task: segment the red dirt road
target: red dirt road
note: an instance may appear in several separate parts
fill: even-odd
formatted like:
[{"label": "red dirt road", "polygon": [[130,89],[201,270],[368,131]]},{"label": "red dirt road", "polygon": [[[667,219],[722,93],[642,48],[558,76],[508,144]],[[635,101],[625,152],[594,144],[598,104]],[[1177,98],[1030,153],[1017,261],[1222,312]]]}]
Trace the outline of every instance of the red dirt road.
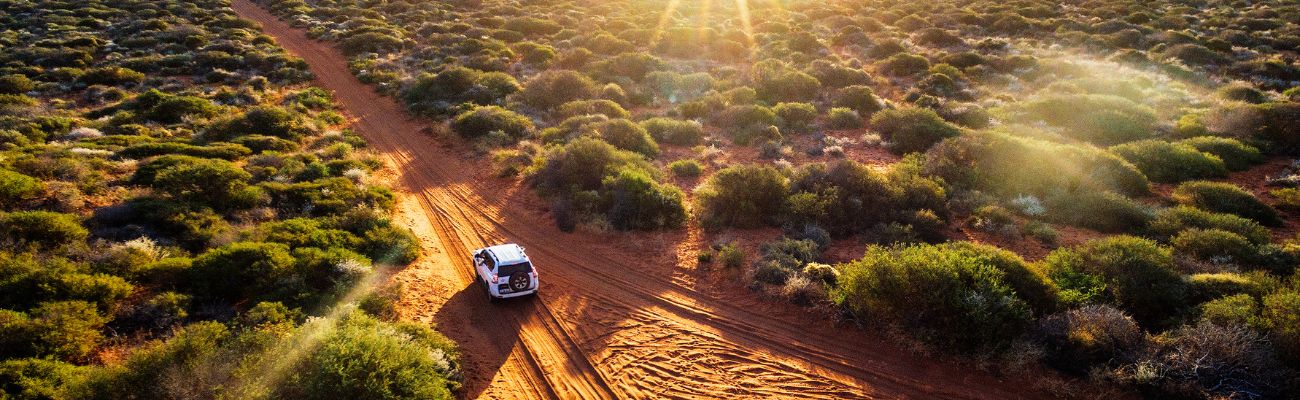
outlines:
[{"label": "red dirt road", "polygon": [[[517,182],[493,177],[485,159],[464,155],[464,146],[420,132],[430,123],[409,117],[400,105],[355,79],[347,68],[347,59],[328,43],[313,41],[247,0],[235,0],[232,6],[239,15],[262,23],[264,31],[310,64],[318,86],[333,91],[344,112],[354,120],[352,128],[365,137],[396,173],[401,223],[409,224],[423,242],[421,261],[394,276],[408,288],[400,305],[406,318],[433,323],[463,346],[464,398],[961,398],[982,399],[1043,398],[1029,382],[1008,382],[970,369],[931,360],[891,346],[870,334],[831,325],[826,319],[795,307],[754,300],[732,281],[717,289],[695,267],[694,252],[703,240],[695,230],[663,233],[561,233],[537,204],[543,204]],[[544,282],[542,294],[535,298],[492,305],[474,283],[467,250],[500,241],[526,244]]]}]

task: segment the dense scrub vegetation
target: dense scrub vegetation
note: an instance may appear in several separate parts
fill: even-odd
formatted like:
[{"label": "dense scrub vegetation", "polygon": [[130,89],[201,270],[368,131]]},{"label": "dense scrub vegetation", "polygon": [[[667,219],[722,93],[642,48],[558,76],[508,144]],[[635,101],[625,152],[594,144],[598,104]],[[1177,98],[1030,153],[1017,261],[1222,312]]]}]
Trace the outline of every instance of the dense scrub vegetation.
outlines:
[{"label": "dense scrub vegetation", "polygon": [[[360,150],[366,143],[345,128],[328,92],[302,85],[311,77],[304,63],[281,50],[251,22],[237,18],[224,1],[0,2],[0,90],[8,99],[0,109],[0,370],[0,398],[315,398],[326,392],[364,398],[390,396],[448,399],[457,385],[456,345],[426,326],[395,322],[354,310],[345,297],[380,268],[406,265],[419,254],[414,236],[388,219],[394,194],[368,177],[383,164]],[[301,357],[287,357],[285,347],[301,345]],[[323,338],[319,343],[300,342],[305,337]],[[332,312],[342,318],[314,317]]]},{"label": "dense scrub vegetation", "polygon": [[[977,356],[1028,348],[1041,350],[1041,360],[1064,371],[1127,386],[1158,397],[1269,397],[1295,390],[1295,284],[1296,240],[1283,229],[1300,205],[1295,167],[1262,178],[1255,168],[1272,159],[1300,154],[1299,78],[1300,5],[1286,1],[1091,1],[1068,5],[1044,1],[749,1],[746,21],[732,3],[608,1],[583,4],[509,1],[383,2],[352,0],[262,0],[263,4],[314,37],[339,43],[358,77],[473,142],[502,175],[518,175],[547,200],[560,228],[673,229],[695,223],[710,231],[778,226],[784,236],[760,249],[761,257],[745,265],[744,243],[722,243],[701,252],[701,260],[739,269],[750,287],[806,305],[837,304],[862,320],[881,320],[940,348]],[[100,117],[126,113],[163,122],[213,118],[222,129],[199,133],[197,142],[151,141],[121,143],[123,155],[216,158],[234,164],[297,146],[310,130],[267,110],[215,118],[203,101],[142,94]],[[187,202],[223,192],[223,201],[164,225],[183,248],[194,250],[221,235],[199,235],[196,224],[218,223],[221,213],[244,212],[262,195],[302,207],[304,192],[262,182],[266,175],[247,168],[248,178],[216,160],[160,175],[175,158],[143,164],[137,180],[175,190],[148,201]],[[142,76],[111,65],[73,75],[28,76],[33,81],[136,85]],[[832,265],[823,256],[835,237],[872,243],[862,260]],[[13,175],[0,200],[31,204],[45,188],[39,180]],[[28,108],[32,81],[7,77],[0,82],[3,103]],[[74,128],[64,120],[40,120],[12,129],[21,140],[46,140],[51,127]],[[1031,262],[988,245],[951,241],[972,237],[1043,256]],[[53,248],[80,234],[50,227]],[[42,230],[22,214],[3,229]],[[230,253],[275,253],[271,247],[227,249]],[[328,176],[335,166],[295,173]],[[365,235],[322,221],[321,228]],[[141,63],[121,63],[149,77]],[[927,303],[899,303],[921,296]]]}]

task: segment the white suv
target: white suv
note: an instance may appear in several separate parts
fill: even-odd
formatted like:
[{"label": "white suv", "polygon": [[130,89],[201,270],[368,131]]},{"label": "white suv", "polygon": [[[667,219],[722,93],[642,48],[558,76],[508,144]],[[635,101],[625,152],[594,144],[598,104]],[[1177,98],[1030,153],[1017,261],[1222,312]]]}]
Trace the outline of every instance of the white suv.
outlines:
[{"label": "white suv", "polygon": [[472,254],[472,260],[479,278],[488,294],[489,300],[517,297],[537,293],[539,286],[538,273],[525,253],[524,248],[516,244],[503,244],[474,250]]}]

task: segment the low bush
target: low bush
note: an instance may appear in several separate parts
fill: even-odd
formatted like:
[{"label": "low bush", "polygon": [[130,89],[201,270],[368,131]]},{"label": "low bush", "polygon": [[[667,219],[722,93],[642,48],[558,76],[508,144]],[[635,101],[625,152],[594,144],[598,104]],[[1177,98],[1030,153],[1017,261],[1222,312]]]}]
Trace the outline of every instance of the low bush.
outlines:
[{"label": "low bush", "polygon": [[1040,120],[1065,129],[1065,134],[1075,138],[1103,145],[1108,145],[1148,138],[1152,134],[1156,121],[1156,116],[1153,110],[1126,98],[1116,96],[1088,94],[1071,94],[1069,95],[1050,95],[1027,102],[1024,109],[1026,113],[1023,117],[1029,120]]},{"label": "low bush", "polygon": [[657,141],[661,143],[680,146],[693,146],[702,143],[704,139],[704,131],[702,125],[698,122],[659,117],[641,121],[640,125]]},{"label": "low bush", "polygon": [[145,74],[123,67],[96,67],[88,70],[78,78],[78,81],[87,85],[104,85],[113,86],[127,84],[136,84],[145,81]]},{"label": "low bush", "polygon": [[1281,219],[1275,210],[1259,200],[1255,196],[1235,185],[1229,183],[1198,181],[1191,181],[1179,185],[1173,192],[1171,196],[1177,203],[1203,209],[1208,211],[1232,214],[1251,219],[1267,226],[1275,226],[1281,223]]},{"label": "low bush", "polygon": [[27,175],[5,169],[0,169],[0,210],[6,210],[15,208],[40,196],[45,186],[37,179]]},{"label": "low bush", "polygon": [[0,76],[0,94],[22,94],[31,91],[36,87],[33,81],[25,75],[17,74],[9,74],[7,75]]},{"label": "low bush", "polygon": [[577,116],[597,114],[603,115],[612,119],[625,119],[630,117],[630,113],[617,103],[612,100],[580,100],[567,103],[559,107],[555,114],[556,117],[562,119]]},{"label": "low bush", "polygon": [[870,246],[861,259],[837,267],[841,272],[837,287],[831,293],[832,300],[851,311],[860,319],[897,325],[911,332],[922,341],[947,349],[965,352],[988,352],[1006,348],[1014,338],[1024,332],[1031,320],[1030,308],[1009,283],[997,259],[1019,259],[994,248],[966,243],[951,243],[939,245],[901,245],[890,247]]},{"label": "low bush", "polygon": [[1159,140],[1142,140],[1109,147],[1110,151],[1115,153],[1137,166],[1152,182],[1173,183],[1196,179],[1220,178],[1227,176],[1227,169],[1224,162],[1215,155],[1201,152],[1192,146],[1171,143]]},{"label": "low bush", "polygon": [[789,179],[771,166],[737,165],[722,169],[709,177],[695,190],[696,211],[703,225],[707,227],[717,228],[726,226],[748,228],[778,223],[789,184]]},{"label": "low bush", "polygon": [[1226,85],[1221,87],[1215,91],[1215,95],[1222,99],[1234,101],[1238,101],[1255,104],[1265,103],[1269,100],[1268,96],[1261,91],[1248,84],[1240,83]]},{"label": "low bush", "polygon": [[49,249],[84,242],[89,233],[85,228],[81,226],[79,218],[75,215],[46,211],[17,211],[8,213],[0,213],[0,239],[0,243],[4,243],[10,246],[32,246],[39,249]]},{"label": "low bush", "polygon": [[1146,335],[1133,319],[1121,311],[1106,305],[1089,305],[1051,315],[1039,321],[1038,333],[1046,354],[1045,361],[1053,367],[1078,374],[1086,373],[1095,366],[1116,366],[1135,361],[1147,347]]},{"label": "low bush", "polygon": [[1189,229],[1181,232],[1170,240],[1170,244],[1177,254],[1183,254],[1202,261],[1218,264],[1240,265],[1254,262],[1257,257],[1258,252],[1253,244],[1244,237],[1235,233],[1217,229]]},{"label": "low bush", "polygon": [[447,378],[458,373],[457,352],[451,341],[424,325],[404,323],[394,325],[384,323],[360,313],[354,313],[345,317],[301,363],[295,366],[292,380],[277,391],[283,396],[314,398],[322,393],[353,398],[413,398],[452,399],[452,390],[459,387],[458,383]]},{"label": "low bush", "polygon": [[8,357],[47,357],[69,361],[85,360],[104,337],[100,330],[111,318],[101,315],[94,304],[82,301],[58,301],[42,303],[27,313],[21,313],[0,309],[0,333],[4,333],[0,339],[0,355]]},{"label": "low bush", "polygon": [[782,126],[788,129],[799,131],[805,130],[816,119],[817,115],[816,107],[808,103],[778,103],[772,109],[782,123]]},{"label": "low bush", "polygon": [[1067,304],[1112,303],[1130,314],[1144,327],[1157,328],[1169,326],[1186,308],[1187,286],[1175,269],[1171,250],[1147,239],[1121,235],[1094,240],[1079,246],[1055,250],[1046,257],[1044,264],[1048,275],[1060,287],[1062,301]]},{"label": "low bush", "polygon": [[213,123],[204,134],[204,138],[211,140],[227,140],[247,135],[267,135],[295,141],[310,133],[310,129],[307,125],[303,116],[278,106],[258,106],[250,109],[243,114],[220,120]]},{"label": "low bush", "polygon": [[899,53],[893,55],[881,62],[879,67],[881,71],[889,75],[897,77],[903,77],[914,76],[926,71],[930,68],[930,64],[929,60],[922,56],[909,53]]},{"label": "low bush", "polygon": [[698,161],[690,159],[672,161],[668,166],[673,175],[683,177],[695,177],[700,175],[703,170],[703,165]]},{"label": "low bush", "polygon": [[766,107],[755,105],[739,105],[729,107],[719,113],[715,122],[718,126],[729,128],[743,128],[753,126],[768,126],[777,124],[779,121],[776,114],[770,109]]},{"label": "low bush", "polygon": [[923,152],[943,139],[956,136],[961,133],[959,128],[945,121],[932,110],[919,108],[906,108],[880,111],[871,117],[871,125],[884,136],[889,145],[890,151],[900,155],[913,152]]},{"label": "low bush", "polygon": [[1145,176],[1130,163],[1115,155],[1092,147],[1057,143],[990,132],[977,132],[946,140],[935,146],[925,156],[926,173],[941,177],[948,184],[959,189],[973,189],[1008,197],[1028,194],[1047,198],[1063,192],[1108,190],[1127,195],[1139,195],[1148,193],[1149,185]]},{"label": "low bush", "polygon": [[425,74],[420,76],[409,86],[402,91],[401,95],[408,107],[417,112],[435,115],[442,115],[456,109],[463,103],[470,103],[480,105],[497,105],[503,102],[506,97],[521,90],[519,83],[509,74],[498,72],[486,72],[464,67],[452,67],[435,74]]},{"label": "low bush", "polygon": [[1245,144],[1235,139],[1229,138],[1209,136],[1202,136],[1186,139],[1176,143],[1189,146],[1199,151],[1213,155],[1221,159],[1229,171],[1241,171],[1263,162],[1265,158],[1259,150],[1254,147]]},{"label": "low bush", "polygon": [[458,115],[451,121],[450,125],[453,130],[465,138],[477,138],[486,136],[493,132],[502,132],[509,138],[517,140],[529,136],[534,129],[533,122],[527,117],[498,106],[477,106]]},{"label": "low bush", "polygon": [[591,79],[584,74],[575,71],[565,70],[550,70],[537,75],[527,82],[519,93],[520,100],[530,106],[540,110],[550,110],[572,101],[592,98],[598,94],[599,88]]},{"label": "low bush", "polygon": [[295,259],[290,253],[288,246],[277,243],[237,242],[210,250],[195,258],[188,272],[190,276],[189,285],[193,285],[195,292],[213,300],[232,302],[242,299],[253,299],[276,300],[280,298],[293,298],[302,293],[302,288],[297,285],[286,285],[284,283],[293,281],[296,274],[294,270]]},{"label": "low bush", "polygon": [[825,164],[808,164],[800,167],[791,179],[789,190],[790,194],[785,200],[785,219],[796,226],[815,224],[836,235],[844,235],[864,232],[880,224],[920,222],[913,219],[920,210],[943,211],[944,190],[935,183],[908,170],[909,164],[903,163],[887,174],[878,172],[863,164],[848,159]]},{"label": "low bush", "polygon": [[683,201],[684,195],[677,187],[658,183],[652,176],[645,171],[635,168],[622,168],[614,175],[604,178],[602,190],[607,209],[606,214],[609,221],[615,228],[623,230],[637,229],[642,230],[650,230],[664,228],[680,228],[686,220],[686,211]]},{"label": "low bush", "polygon": [[624,119],[614,119],[602,123],[598,129],[601,138],[615,147],[641,154],[649,158],[653,158],[659,154],[659,147],[648,131],[641,126],[631,121]]},{"label": "low bush", "polygon": [[848,108],[837,107],[829,110],[827,114],[825,124],[827,128],[839,130],[852,129],[856,129],[862,127],[862,118],[859,112]]},{"label": "low bush", "polygon": [[1148,226],[1149,235],[1165,240],[1171,238],[1181,231],[1189,229],[1210,229],[1221,230],[1234,233],[1245,238],[1255,245],[1268,243],[1271,237],[1269,230],[1255,221],[1232,214],[1216,213],[1187,206],[1180,206],[1162,210],[1156,214]]},{"label": "low bush", "polygon": [[861,115],[872,115],[883,108],[881,101],[870,87],[861,85],[855,85],[842,88],[839,90],[838,95],[833,102],[833,106],[847,108],[857,111]]}]

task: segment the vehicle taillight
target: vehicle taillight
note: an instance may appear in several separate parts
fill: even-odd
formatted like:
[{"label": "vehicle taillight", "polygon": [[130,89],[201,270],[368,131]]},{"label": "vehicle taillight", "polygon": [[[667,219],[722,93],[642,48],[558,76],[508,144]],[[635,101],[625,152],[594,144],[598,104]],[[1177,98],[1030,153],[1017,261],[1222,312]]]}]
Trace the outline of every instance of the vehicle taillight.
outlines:
[{"label": "vehicle taillight", "polygon": [[495,284],[498,283],[499,279],[499,277],[498,276],[494,274],[492,277],[492,278],[491,282]]}]

